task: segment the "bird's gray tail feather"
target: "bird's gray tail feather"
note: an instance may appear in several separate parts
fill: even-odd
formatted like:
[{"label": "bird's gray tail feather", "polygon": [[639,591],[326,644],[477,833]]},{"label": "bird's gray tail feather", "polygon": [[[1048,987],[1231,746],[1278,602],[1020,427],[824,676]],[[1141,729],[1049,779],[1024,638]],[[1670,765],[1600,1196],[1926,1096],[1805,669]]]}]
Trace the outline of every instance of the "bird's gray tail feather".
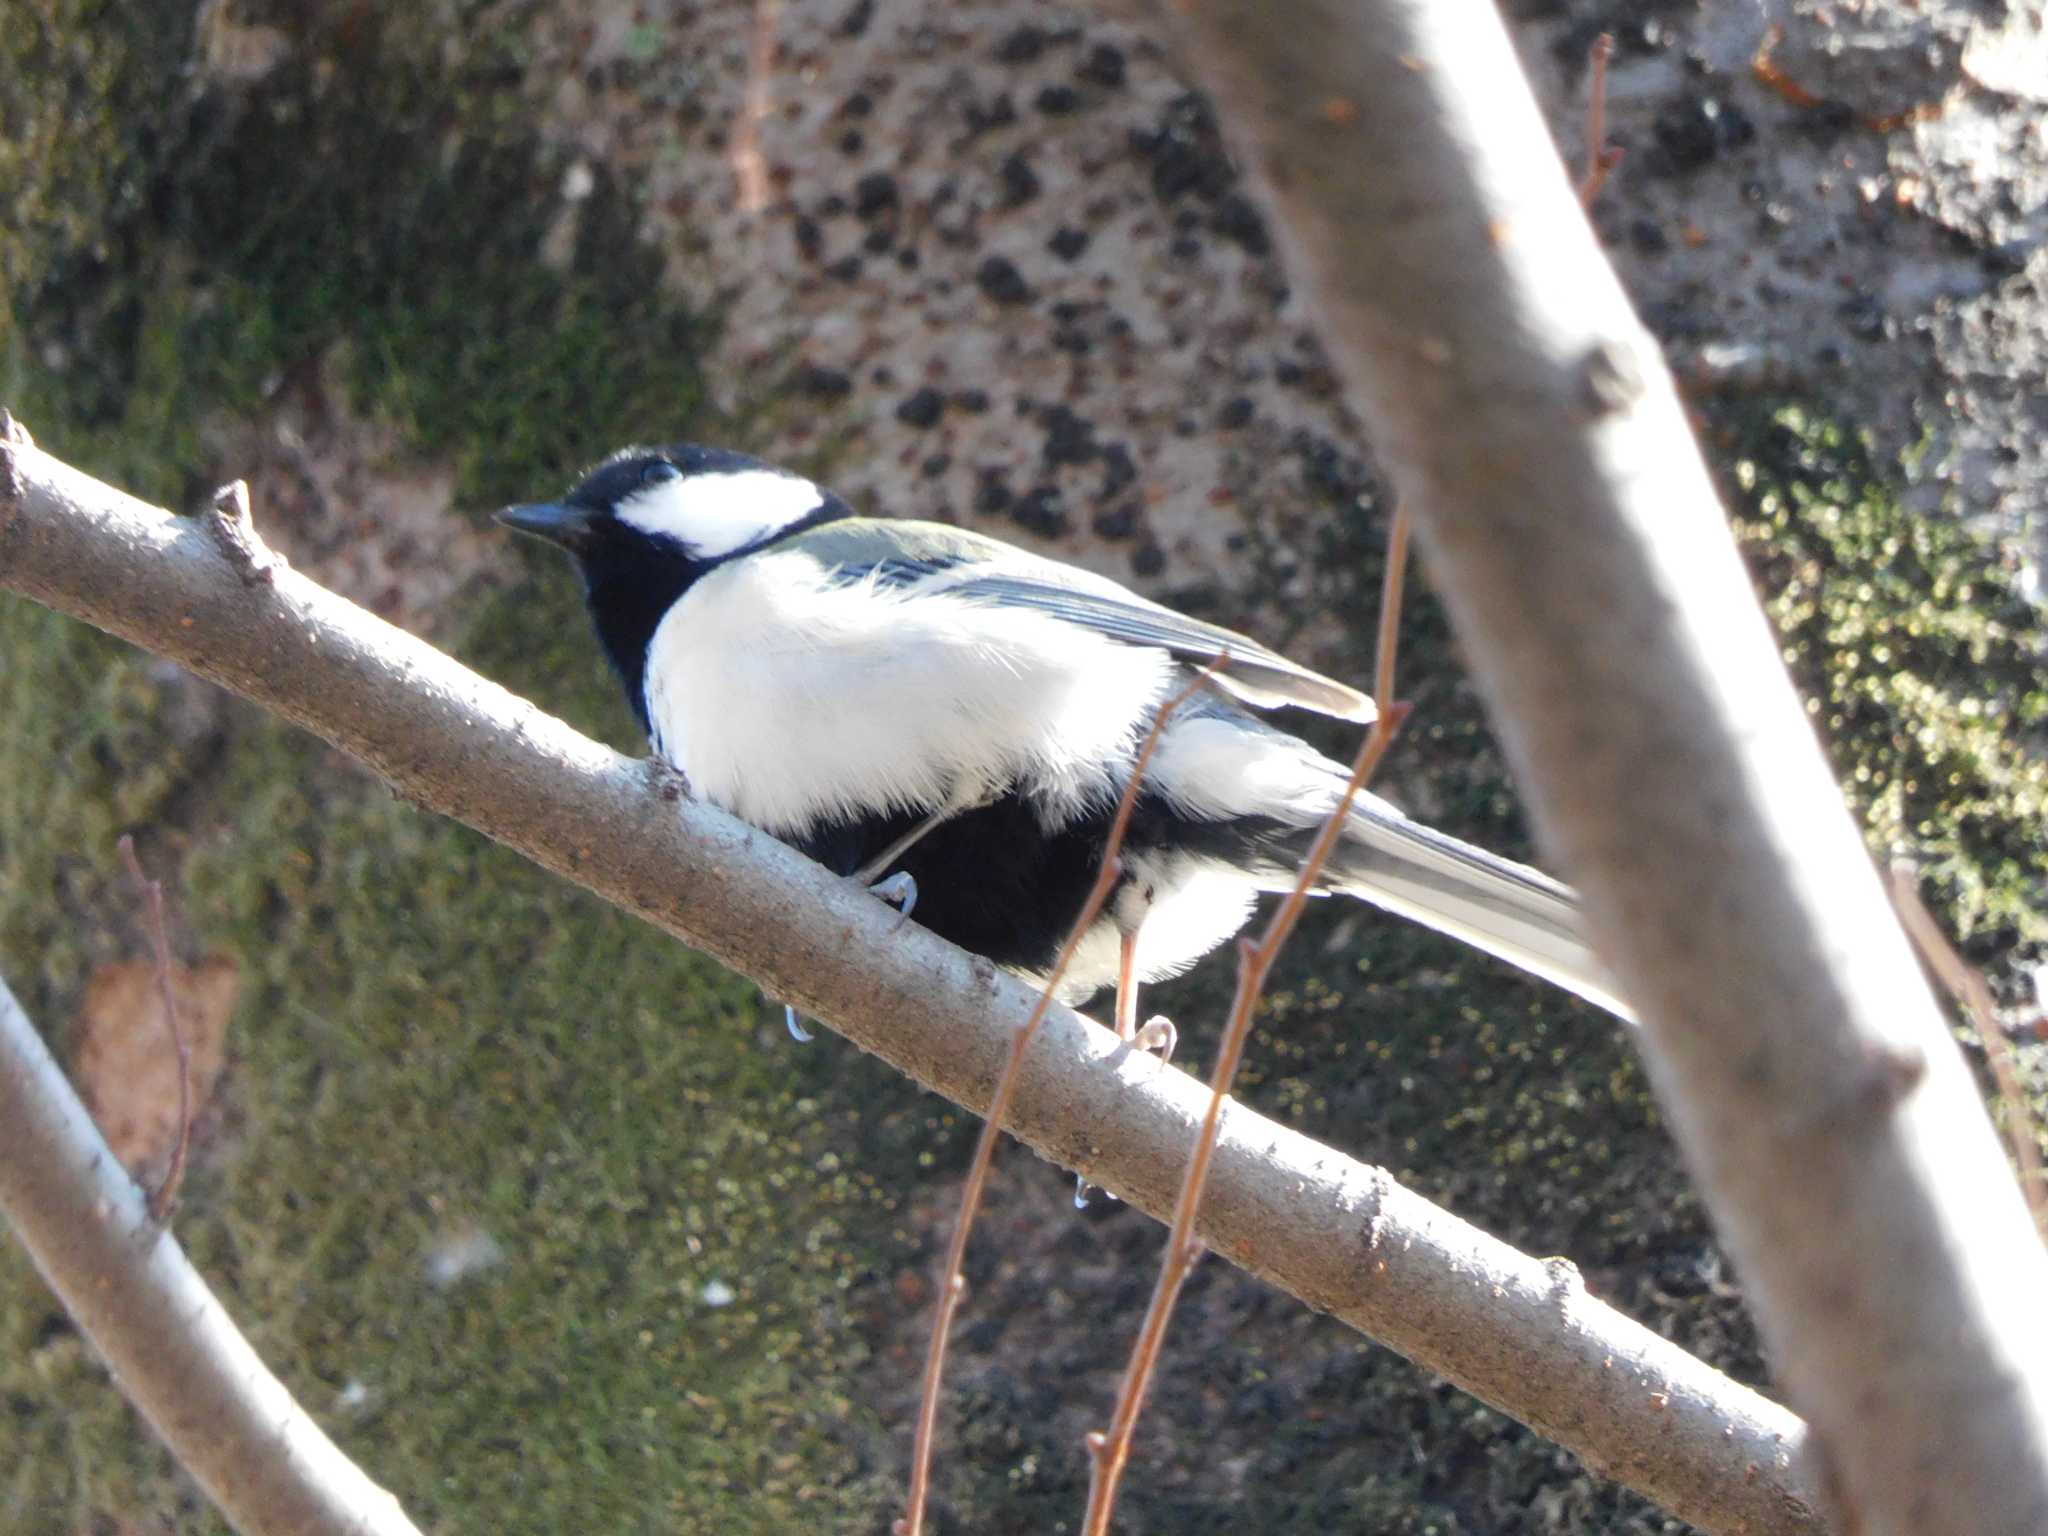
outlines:
[{"label": "bird's gray tail feather", "polygon": [[1633,1012],[1620,997],[1616,983],[1585,939],[1579,900],[1572,890],[1536,870],[1492,854],[1405,817],[1383,801],[1356,803],[1327,877],[1330,886],[1477,947],[1633,1022]]}]

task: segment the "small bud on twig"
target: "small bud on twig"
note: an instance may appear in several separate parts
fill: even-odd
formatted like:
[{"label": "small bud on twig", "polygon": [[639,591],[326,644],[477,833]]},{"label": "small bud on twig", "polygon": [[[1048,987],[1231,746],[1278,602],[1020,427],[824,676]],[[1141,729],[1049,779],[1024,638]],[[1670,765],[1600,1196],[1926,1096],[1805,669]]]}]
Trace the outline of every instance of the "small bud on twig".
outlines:
[{"label": "small bud on twig", "polygon": [[238,479],[214,492],[207,527],[218,546],[236,568],[246,586],[267,585],[273,582],[277,570],[285,564],[284,559],[268,548],[254,529],[247,483]]}]

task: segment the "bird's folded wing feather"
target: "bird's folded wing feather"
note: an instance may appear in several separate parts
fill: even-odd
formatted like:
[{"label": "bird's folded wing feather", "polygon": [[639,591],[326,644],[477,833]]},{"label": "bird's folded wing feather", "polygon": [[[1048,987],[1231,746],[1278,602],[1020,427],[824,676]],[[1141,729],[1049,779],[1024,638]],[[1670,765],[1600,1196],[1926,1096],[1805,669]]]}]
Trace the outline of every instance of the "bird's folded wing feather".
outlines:
[{"label": "bird's folded wing feather", "polygon": [[1373,701],[1360,691],[1309,670],[1235,631],[1190,618],[1150,601],[1103,577],[944,525],[853,520],[823,527],[804,537],[804,548],[837,568],[844,580],[871,580],[888,587],[1039,611],[1130,644],[1157,647],[1199,665],[1227,656],[1216,682],[1255,707],[1299,706],[1347,720],[1371,721],[1375,714]]},{"label": "bird's folded wing feather", "polygon": [[1226,657],[1216,682],[1250,703],[1264,707],[1292,704],[1350,720],[1369,721],[1375,716],[1373,702],[1361,692],[1308,670],[1236,632],[1189,618],[1131,594],[1112,594],[1005,573],[969,575],[956,580],[935,582],[931,590],[999,604],[1032,608],[1132,644],[1160,647],[1182,658],[1202,664]]}]

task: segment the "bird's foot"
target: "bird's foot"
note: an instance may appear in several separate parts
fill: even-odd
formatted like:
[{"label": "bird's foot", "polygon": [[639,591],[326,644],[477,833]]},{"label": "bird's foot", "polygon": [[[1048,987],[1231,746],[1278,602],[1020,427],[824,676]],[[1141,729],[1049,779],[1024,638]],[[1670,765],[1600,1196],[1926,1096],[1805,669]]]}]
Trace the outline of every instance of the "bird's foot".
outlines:
[{"label": "bird's foot", "polygon": [[1155,1015],[1136,1031],[1131,1041],[1132,1046],[1139,1051],[1157,1054],[1162,1064],[1170,1062],[1177,1044],[1177,1028],[1171,1020],[1163,1015]]},{"label": "bird's foot", "polygon": [[918,898],[918,888],[915,879],[907,872],[900,871],[868,886],[870,893],[899,908],[899,915],[895,926],[898,930],[910,919]]},{"label": "bird's foot", "polygon": [[[897,929],[909,919],[917,901],[918,891],[915,879],[908,872],[899,872],[866,887],[872,894],[898,908]],[[785,1005],[785,1022],[792,1039],[799,1043],[810,1043],[815,1037],[804,1028],[798,1014],[792,1006]]]}]

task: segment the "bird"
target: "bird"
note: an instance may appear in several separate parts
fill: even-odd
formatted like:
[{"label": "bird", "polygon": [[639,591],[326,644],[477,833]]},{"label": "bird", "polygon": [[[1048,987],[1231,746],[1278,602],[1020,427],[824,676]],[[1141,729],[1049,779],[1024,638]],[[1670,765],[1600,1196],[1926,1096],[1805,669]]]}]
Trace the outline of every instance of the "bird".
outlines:
[{"label": "bird", "polygon": [[[1229,629],[1182,615],[1100,574],[949,524],[866,516],[810,478],[731,449],[688,444],[623,448],[583,474],[560,499],[503,508],[500,523],[560,547],[576,562],[596,636],[654,753],[710,802],[872,890],[917,924],[1043,987],[1104,861],[1112,820],[1162,707],[1196,683],[1160,726],[1133,804],[1114,888],[1056,985],[1071,1006],[1114,984],[1117,1035],[1170,1055],[1171,1022],[1136,1023],[1141,986],[1181,973],[1244,927],[1261,893],[1290,890],[1309,846],[1338,804],[1348,771],[1265,716],[1289,708],[1364,724],[1376,717],[1372,699]],[[1314,892],[1350,896],[1450,935],[1630,1020],[1616,984],[1587,941],[1576,894],[1550,876],[1457,839],[1361,792]]]}]

